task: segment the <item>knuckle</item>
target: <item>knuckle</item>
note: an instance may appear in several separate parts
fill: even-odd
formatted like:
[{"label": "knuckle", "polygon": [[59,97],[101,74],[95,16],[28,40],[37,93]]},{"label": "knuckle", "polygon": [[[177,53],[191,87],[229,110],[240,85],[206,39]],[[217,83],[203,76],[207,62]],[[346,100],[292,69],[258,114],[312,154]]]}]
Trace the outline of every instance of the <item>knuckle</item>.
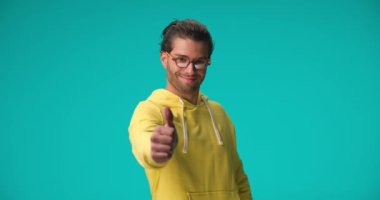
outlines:
[{"label": "knuckle", "polygon": [[168,130],[170,134],[173,134],[175,130],[173,127],[169,127],[169,130]]},{"label": "knuckle", "polygon": [[159,134],[162,132],[162,126],[159,125],[155,127],[154,132],[154,133]]},{"label": "knuckle", "polygon": [[168,139],[168,144],[169,144],[173,143],[173,139],[174,138],[170,137]]},{"label": "knuckle", "polygon": [[170,152],[171,148],[169,145],[165,145],[163,149],[164,149],[165,152]]},{"label": "knuckle", "polygon": [[153,134],[150,139],[152,140],[150,141],[154,143],[155,142],[157,142],[158,138],[157,139],[157,135]]}]

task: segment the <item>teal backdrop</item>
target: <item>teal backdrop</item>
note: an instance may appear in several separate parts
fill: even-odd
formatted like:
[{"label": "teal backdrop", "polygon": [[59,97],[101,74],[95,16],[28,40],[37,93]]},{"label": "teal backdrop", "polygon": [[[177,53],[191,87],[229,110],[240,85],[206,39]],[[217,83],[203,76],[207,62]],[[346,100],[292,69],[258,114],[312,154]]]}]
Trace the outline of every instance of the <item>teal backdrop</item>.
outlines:
[{"label": "teal backdrop", "polygon": [[17,0],[0,0],[0,200],[90,200],[150,199],[150,192],[143,168],[139,166],[132,154],[127,130],[132,113],[137,103],[147,97],[153,89],[165,87],[165,74],[159,60],[159,46],[161,30],[174,19],[194,18],[207,25],[214,38],[215,50],[202,91],[211,98],[220,102],[234,121],[237,131],[238,148],[256,200],[380,200],[380,190],[380,2],[376,0],[250,1],[199,1],[169,0],[163,1],[69,0],[65,1]]}]

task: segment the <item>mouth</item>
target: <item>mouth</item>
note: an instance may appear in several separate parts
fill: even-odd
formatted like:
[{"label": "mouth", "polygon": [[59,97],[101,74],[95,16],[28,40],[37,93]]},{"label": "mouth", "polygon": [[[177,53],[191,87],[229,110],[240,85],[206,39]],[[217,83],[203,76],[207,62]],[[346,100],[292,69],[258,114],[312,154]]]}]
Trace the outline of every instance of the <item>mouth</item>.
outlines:
[{"label": "mouth", "polygon": [[187,83],[195,83],[198,79],[198,77],[196,76],[183,76],[179,75],[178,77],[182,80]]}]

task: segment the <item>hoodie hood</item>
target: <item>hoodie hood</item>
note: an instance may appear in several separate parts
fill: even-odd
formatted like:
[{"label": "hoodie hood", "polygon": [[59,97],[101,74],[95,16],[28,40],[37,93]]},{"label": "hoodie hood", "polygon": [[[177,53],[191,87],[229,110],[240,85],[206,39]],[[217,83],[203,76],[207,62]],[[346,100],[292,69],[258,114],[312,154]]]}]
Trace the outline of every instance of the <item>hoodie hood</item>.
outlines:
[{"label": "hoodie hood", "polygon": [[[193,104],[186,100],[180,97],[166,89],[156,89],[158,90],[154,90],[148,99],[165,107],[176,108],[185,106],[187,108],[192,109],[196,107],[204,104],[204,101],[202,101],[202,98],[208,98],[200,92],[199,93],[198,97],[197,104]],[[180,102],[183,101],[183,104]]]},{"label": "hoodie hood", "polygon": [[[157,89],[151,94],[148,100],[163,107],[176,108],[181,110],[180,117],[181,122],[182,126],[183,138],[184,138],[182,150],[183,153],[187,153],[188,149],[188,131],[186,115],[185,111],[188,110],[196,109],[199,107],[205,106],[208,112],[216,138],[218,141],[219,145],[224,145],[218,129],[216,123],[213,111],[210,106],[208,101],[208,97],[199,92],[197,103],[195,105],[184,99],[169,91],[165,89]],[[178,135],[178,130],[176,127],[177,133]]]}]

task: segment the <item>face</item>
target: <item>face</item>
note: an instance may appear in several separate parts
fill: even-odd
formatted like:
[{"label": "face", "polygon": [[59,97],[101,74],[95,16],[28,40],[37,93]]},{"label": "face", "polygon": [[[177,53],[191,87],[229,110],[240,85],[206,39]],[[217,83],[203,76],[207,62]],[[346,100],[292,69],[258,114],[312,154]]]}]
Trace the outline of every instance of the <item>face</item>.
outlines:
[{"label": "face", "polygon": [[[172,52],[161,52],[161,61],[167,72],[167,79],[168,83],[167,88],[168,90],[178,94],[188,94],[186,95],[197,93],[199,92],[200,86],[204,79],[206,74],[207,67],[204,69],[196,69],[193,64],[200,60],[208,59],[208,51],[207,46],[205,43],[188,39],[179,38],[175,38],[172,43],[173,47]],[[189,58],[191,62],[186,68],[182,68],[178,67],[173,59],[180,59],[184,57]]]}]

